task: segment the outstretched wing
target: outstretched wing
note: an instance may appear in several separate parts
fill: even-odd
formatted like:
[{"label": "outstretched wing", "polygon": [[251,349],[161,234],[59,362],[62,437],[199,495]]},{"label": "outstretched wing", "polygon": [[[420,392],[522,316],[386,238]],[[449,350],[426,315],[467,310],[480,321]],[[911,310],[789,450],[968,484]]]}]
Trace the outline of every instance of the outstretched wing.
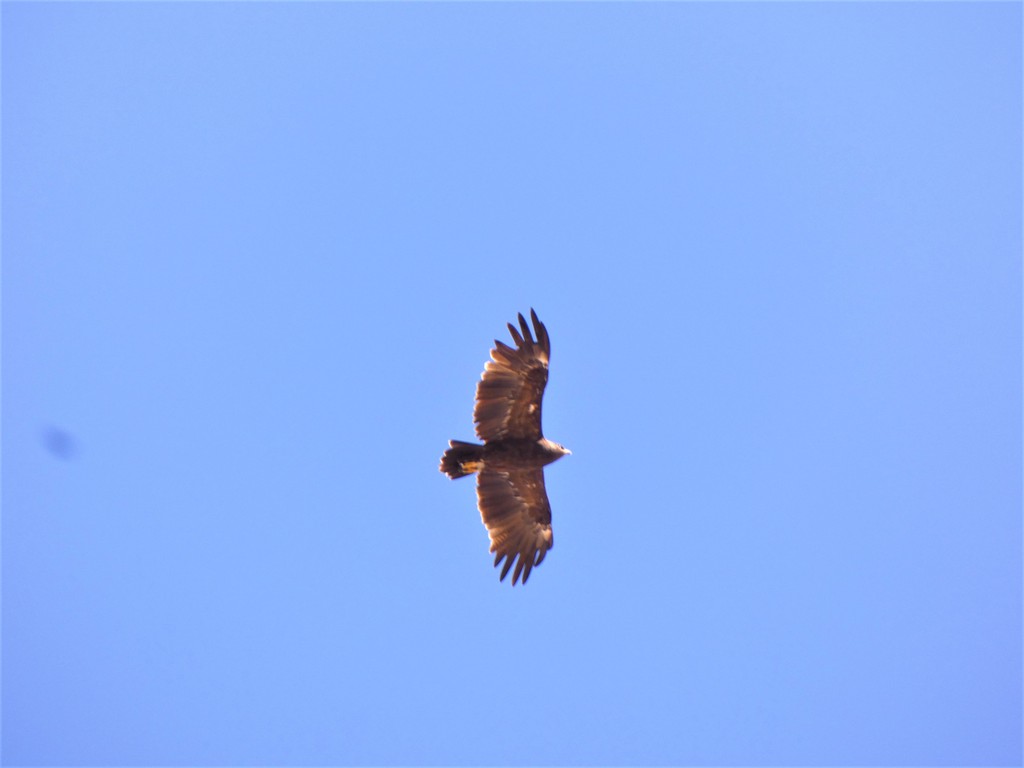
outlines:
[{"label": "outstretched wing", "polygon": [[530,330],[522,314],[518,315],[521,332],[510,323],[508,327],[516,344],[513,348],[497,340],[477,388],[474,415],[477,435],[485,442],[506,438],[540,439],[542,435],[541,424],[541,404],[547,380],[550,354],[550,342],[545,326],[539,321],[535,312],[530,309],[536,340],[531,335]]},{"label": "outstretched wing", "polygon": [[504,579],[517,559],[513,573],[513,586],[521,576],[525,584],[533,568],[542,562],[548,550],[553,547],[550,507],[545,487],[543,469],[508,471],[497,471],[484,468],[478,475],[477,494],[482,520],[488,531],[491,543],[490,551],[495,553],[495,568],[504,559],[500,580]]}]

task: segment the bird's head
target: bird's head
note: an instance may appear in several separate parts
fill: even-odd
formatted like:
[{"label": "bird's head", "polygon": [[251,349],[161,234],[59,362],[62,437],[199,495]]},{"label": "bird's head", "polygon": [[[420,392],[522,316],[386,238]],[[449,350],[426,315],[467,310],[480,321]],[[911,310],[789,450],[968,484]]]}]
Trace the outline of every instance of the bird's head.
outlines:
[{"label": "bird's head", "polygon": [[544,439],[545,448],[552,453],[556,454],[555,458],[559,458],[564,455],[571,455],[571,451],[562,445],[546,439]]}]

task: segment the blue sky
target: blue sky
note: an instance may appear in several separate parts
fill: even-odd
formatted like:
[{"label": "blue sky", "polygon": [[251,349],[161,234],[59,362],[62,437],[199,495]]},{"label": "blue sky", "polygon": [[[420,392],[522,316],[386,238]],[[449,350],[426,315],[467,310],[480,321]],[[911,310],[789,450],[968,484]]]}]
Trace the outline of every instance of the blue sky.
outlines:
[{"label": "blue sky", "polygon": [[[1016,3],[675,4],[3,4],[2,11],[2,589],[2,762],[11,765],[1007,765],[1022,759],[1021,288],[1021,5]],[[448,438],[472,438],[472,395],[492,340],[531,306],[547,324],[554,346],[544,433],[574,451],[546,472],[557,545],[524,589],[497,582],[470,480],[448,481],[436,468]]]}]

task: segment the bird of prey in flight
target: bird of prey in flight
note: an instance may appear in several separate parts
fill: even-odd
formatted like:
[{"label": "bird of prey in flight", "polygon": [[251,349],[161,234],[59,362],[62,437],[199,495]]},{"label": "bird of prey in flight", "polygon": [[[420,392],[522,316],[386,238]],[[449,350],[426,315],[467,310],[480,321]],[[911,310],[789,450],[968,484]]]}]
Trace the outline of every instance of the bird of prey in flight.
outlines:
[{"label": "bird of prey in flight", "polygon": [[484,445],[453,440],[441,459],[440,470],[453,479],[476,473],[478,504],[483,523],[488,531],[496,567],[505,560],[499,580],[504,580],[514,563],[513,586],[520,580],[525,584],[533,568],[541,563],[553,545],[550,506],[544,483],[544,467],[571,452],[562,446],[544,438],[541,426],[541,404],[548,377],[550,341],[546,328],[531,308],[533,335],[522,313],[518,315],[519,329],[509,323],[508,328],[515,343],[515,348],[496,340],[476,391],[474,418],[477,435]]}]

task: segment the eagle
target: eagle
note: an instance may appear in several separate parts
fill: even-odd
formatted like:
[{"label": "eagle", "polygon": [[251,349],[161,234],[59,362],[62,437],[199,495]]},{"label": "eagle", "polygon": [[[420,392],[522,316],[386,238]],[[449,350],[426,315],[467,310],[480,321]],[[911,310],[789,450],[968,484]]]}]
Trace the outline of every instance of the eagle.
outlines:
[{"label": "eagle", "polygon": [[455,440],[449,441],[449,448],[441,458],[440,471],[455,479],[476,473],[478,505],[483,523],[489,535],[495,568],[505,560],[499,580],[503,581],[515,563],[512,582],[514,587],[520,577],[525,585],[533,568],[539,565],[553,546],[550,504],[546,493],[543,467],[572,452],[561,445],[544,438],[541,425],[541,404],[547,380],[551,348],[547,329],[531,308],[533,335],[522,313],[518,314],[519,328],[507,323],[515,348],[496,340],[477,387],[474,414],[475,430],[483,445]]}]

